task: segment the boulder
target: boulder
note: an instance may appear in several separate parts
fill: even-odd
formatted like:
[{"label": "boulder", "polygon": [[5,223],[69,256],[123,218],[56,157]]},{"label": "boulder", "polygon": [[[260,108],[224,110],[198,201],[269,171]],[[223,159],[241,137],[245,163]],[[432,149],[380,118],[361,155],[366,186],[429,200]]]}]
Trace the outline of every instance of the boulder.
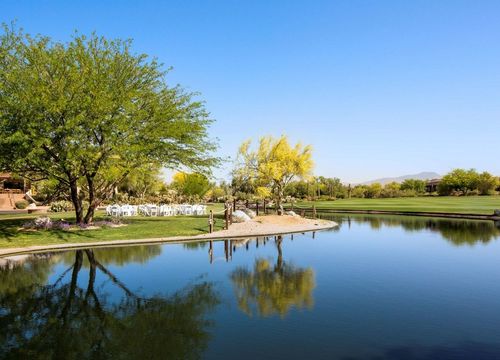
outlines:
[{"label": "boulder", "polygon": [[288,211],[284,213],[286,214],[284,215],[295,216],[300,216],[293,211]]},{"label": "boulder", "polygon": [[252,219],[256,217],[256,215],[255,211],[254,211],[250,209],[246,208],[247,209],[241,210]]},{"label": "boulder", "polygon": [[232,222],[236,223],[240,223],[250,221],[251,219],[246,213],[240,210],[237,210],[233,212],[232,217]]}]

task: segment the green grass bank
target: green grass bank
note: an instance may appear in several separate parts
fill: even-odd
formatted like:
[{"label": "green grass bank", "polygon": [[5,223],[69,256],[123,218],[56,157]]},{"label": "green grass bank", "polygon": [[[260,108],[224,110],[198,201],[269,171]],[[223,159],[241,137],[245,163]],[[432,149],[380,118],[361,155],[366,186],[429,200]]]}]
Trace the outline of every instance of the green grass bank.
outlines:
[{"label": "green grass bank", "polygon": [[[500,209],[500,196],[481,196],[459,197],[422,197],[400,198],[366,199],[350,198],[352,199],[341,199],[334,201],[303,201],[293,204],[297,207],[306,207],[310,208],[314,205],[318,210],[324,209],[341,210],[374,210],[387,211],[410,212],[429,212],[474,214],[491,215],[495,209]],[[291,205],[287,203],[287,208]]]},{"label": "green grass bank", "polygon": [[[18,215],[0,215],[0,248],[26,247],[30,246],[94,242],[113,240],[141,239],[176,236],[191,236],[203,234],[208,232],[208,215],[202,216],[149,217],[140,216],[124,218],[123,222],[127,226],[115,227],[104,227],[99,229],[85,230],[49,230],[27,231],[21,229],[22,225],[29,220],[44,214]],[[55,220],[64,219],[74,223],[74,213],[53,213],[45,214]],[[215,231],[223,228],[223,220],[220,215],[216,222]],[[104,212],[98,211],[95,221],[105,220]],[[215,205],[208,208],[217,211],[223,206]]]}]

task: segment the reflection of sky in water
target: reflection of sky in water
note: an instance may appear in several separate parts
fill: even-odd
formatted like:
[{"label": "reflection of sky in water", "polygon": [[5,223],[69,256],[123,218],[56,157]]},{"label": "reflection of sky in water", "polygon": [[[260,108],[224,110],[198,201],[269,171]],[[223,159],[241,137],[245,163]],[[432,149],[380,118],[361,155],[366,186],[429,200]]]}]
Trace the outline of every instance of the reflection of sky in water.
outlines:
[{"label": "reflection of sky in water", "polygon": [[[118,253],[118,249],[101,249],[95,251],[96,258],[130,290],[145,297],[158,293],[171,294],[189,285],[205,281],[214,282],[222,303],[206,316],[216,322],[210,330],[212,337],[204,356],[210,358],[296,358],[332,358],[345,356],[366,357],[390,353],[425,358],[432,350],[435,357],[443,351],[454,356],[489,351],[499,356],[500,338],[500,244],[500,230],[491,223],[388,217],[351,216],[349,225],[346,217],[335,217],[341,224],[340,229],[316,233],[314,240],[311,234],[286,236],[282,243],[282,262],[291,272],[288,277],[279,274],[278,250],[273,238],[257,248],[255,240],[249,242],[248,251],[244,245],[235,249],[229,262],[225,261],[224,242],[213,242],[214,262],[210,264],[207,245],[196,248],[178,244],[155,246],[148,250],[131,247]],[[265,314],[254,311],[250,315],[239,308],[231,275],[242,269],[254,275],[255,263],[259,260],[268,260],[269,266],[262,284],[272,288],[258,289],[260,295],[279,299],[280,294],[288,294],[290,303],[284,316],[272,311]],[[291,283],[298,272],[312,269],[314,286],[304,288],[311,292],[312,304],[293,306],[293,285],[285,290],[277,285],[282,278]],[[104,274],[98,270],[95,286],[99,293],[108,293],[111,301],[119,301],[125,293]],[[48,282],[53,283],[71,264],[74,253],[58,255],[60,259],[53,267]],[[77,281],[84,289],[88,281],[88,271],[85,264]],[[69,272],[65,278],[66,283],[72,277]],[[256,281],[254,276],[246,280]]]}]

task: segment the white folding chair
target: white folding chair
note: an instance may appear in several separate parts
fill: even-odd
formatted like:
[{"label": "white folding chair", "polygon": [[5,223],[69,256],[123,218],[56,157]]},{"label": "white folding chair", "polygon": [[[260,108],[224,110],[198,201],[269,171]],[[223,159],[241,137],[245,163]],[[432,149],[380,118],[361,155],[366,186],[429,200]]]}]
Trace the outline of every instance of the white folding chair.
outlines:
[{"label": "white folding chair", "polygon": [[200,205],[193,205],[193,214],[196,215],[202,215],[202,206]]},{"label": "white folding chair", "polygon": [[133,210],[132,206],[128,205],[123,205],[121,208],[121,212],[122,216],[132,216]]},{"label": "white folding chair", "polygon": [[184,215],[193,215],[193,207],[190,205],[185,205],[184,210]]},{"label": "white folding chair", "polygon": [[150,216],[158,216],[159,212],[159,208],[155,205],[151,205],[150,207],[149,205],[149,212]]},{"label": "white folding chair", "polygon": [[147,206],[143,205],[140,205],[138,209],[140,214],[144,216],[149,216],[149,212]]},{"label": "white folding chair", "polygon": [[120,206],[116,205],[113,205],[111,208],[111,216],[113,216],[117,217],[121,216],[121,211]]},{"label": "white folding chair", "polygon": [[167,205],[165,205],[165,216],[170,216],[174,215],[174,211],[172,207],[173,206]]}]

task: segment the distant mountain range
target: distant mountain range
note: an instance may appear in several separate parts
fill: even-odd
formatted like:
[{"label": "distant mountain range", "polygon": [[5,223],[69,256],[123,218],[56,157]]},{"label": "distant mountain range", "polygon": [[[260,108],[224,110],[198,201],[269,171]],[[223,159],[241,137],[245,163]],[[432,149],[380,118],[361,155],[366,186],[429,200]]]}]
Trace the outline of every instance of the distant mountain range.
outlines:
[{"label": "distant mountain range", "polygon": [[438,178],[442,177],[437,173],[433,172],[420,172],[422,173],[401,176],[397,177],[393,177],[381,178],[361,183],[361,184],[365,185],[369,185],[375,183],[379,183],[383,185],[388,183],[395,182],[400,183],[407,179],[414,179],[425,180]]}]

